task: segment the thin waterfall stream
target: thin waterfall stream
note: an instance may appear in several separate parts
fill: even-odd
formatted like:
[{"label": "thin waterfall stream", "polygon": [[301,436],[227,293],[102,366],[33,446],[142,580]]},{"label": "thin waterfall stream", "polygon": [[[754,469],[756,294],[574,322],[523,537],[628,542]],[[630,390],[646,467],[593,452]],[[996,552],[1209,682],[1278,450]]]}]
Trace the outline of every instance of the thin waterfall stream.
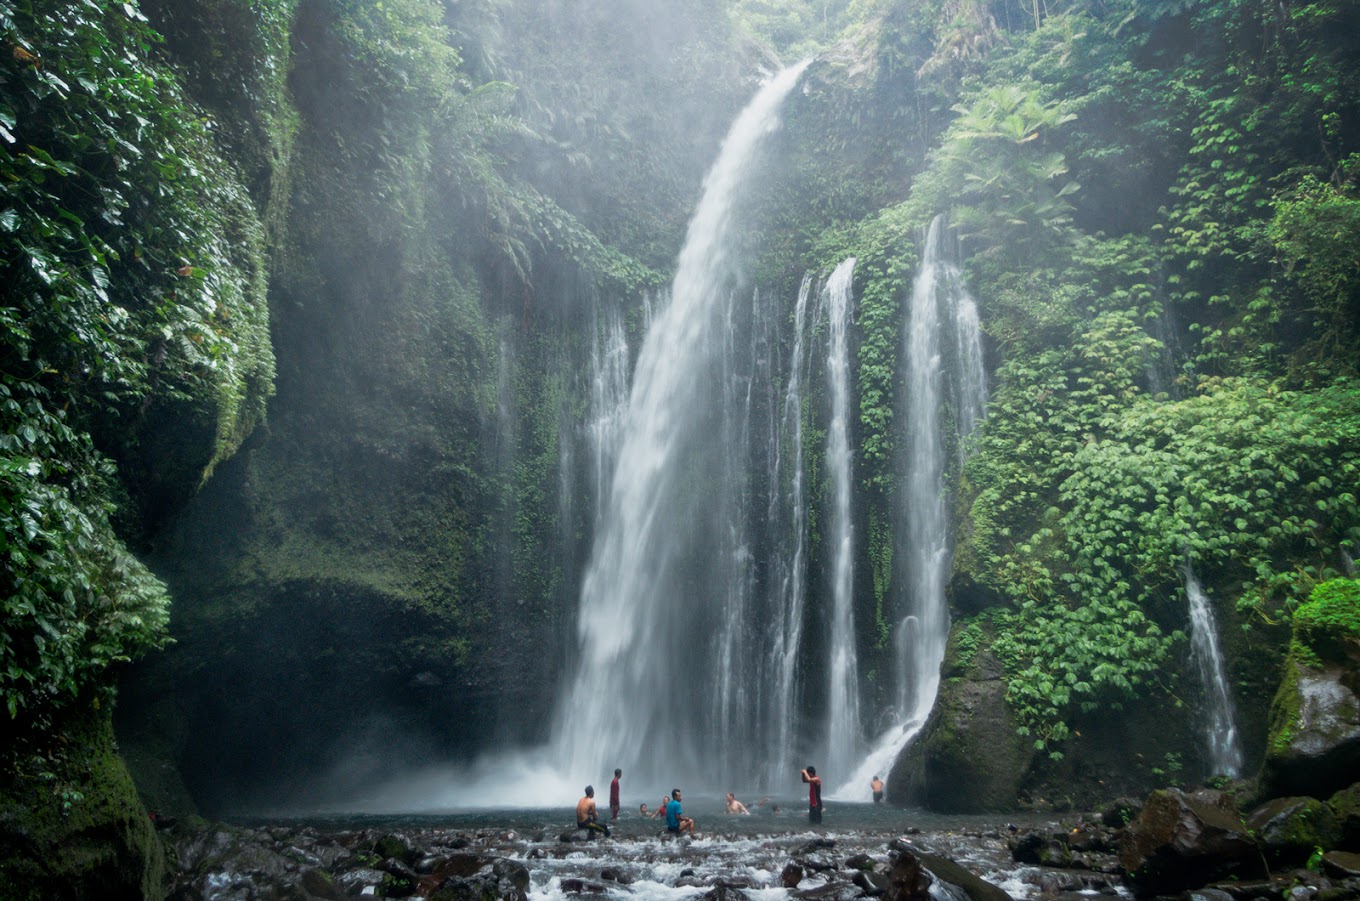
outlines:
[{"label": "thin waterfall stream", "polygon": [[1184,570],[1186,593],[1190,615],[1192,656],[1202,685],[1205,708],[1205,729],[1207,748],[1207,761],[1212,773],[1236,777],[1240,774],[1243,763],[1243,753],[1238,736],[1232,699],[1219,642],[1216,622],[1207,596],[1193,570],[1187,565]]},{"label": "thin waterfall stream", "polygon": [[831,531],[832,563],[832,616],[829,637],[830,674],[826,771],[839,774],[848,771],[861,752],[862,738],[860,720],[859,673],[855,643],[853,582],[854,538],[851,511],[851,450],[849,441],[850,367],[847,331],[851,321],[852,283],[855,257],[844,260],[829,278],[823,292],[828,316],[827,379],[833,413],[828,431],[827,460],[833,494]]},{"label": "thin waterfall stream", "polygon": [[923,727],[935,701],[950,626],[945,592],[951,560],[950,524],[945,482],[948,465],[948,428],[963,455],[969,437],[984,414],[987,394],[977,305],[965,286],[956,259],[959,252],[941,215],[929,226],[920,270],[913,283],[904,344],[904,395],[907,408],[905,478],[899,505],[902,512],[899,581],[905,586],[904,611],[895,629],[897,720],[879,736],[868,753],[833,794],[844,800],[870,800],[870,778],[885,774],[899,754]]},{"label": "thin waterfall stream", "polygon": [[765,784],[775,784],[778,774],[791,772],[794,766],[793,747],[797,726],[796,707],[799,650],[801,645],[806,594],[808,513],[804,479],[802,394],[807,375],[806,331],[813,278],[810,272],[802,279],[794,313],[794,338],[779,418],[772,437],[772,445],[768,521],[788,526],[772,557],[773,587],[778,606],[773,620],[774,630],[770,640],[767,666],[774,688],[759,724],[776,736],[771,766],[764,776]]}]

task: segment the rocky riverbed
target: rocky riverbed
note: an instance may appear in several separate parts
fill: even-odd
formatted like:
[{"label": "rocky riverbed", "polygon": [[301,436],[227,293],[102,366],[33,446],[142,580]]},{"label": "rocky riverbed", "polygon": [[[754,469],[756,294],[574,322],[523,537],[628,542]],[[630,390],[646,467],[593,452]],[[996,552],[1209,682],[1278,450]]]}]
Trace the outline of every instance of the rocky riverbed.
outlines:
[{"label": "rocky riverbed", "polygon": [[162,834],[174,851],[177,875],[172,897],[182,899],[340,899],[352,897],[417,897],[451,901],[602,896],[637,899],[845,899],[879,896],[894,901],[993,901],[1114,896],[1177,896],[1209,901],[1333,901],[1360,897],[1360,856],[1336,851],[1298,866],[1271,846],[1270,827],[1251,828],[1231,813],[1222,794],[1168,792],[1142,802],[1124,801],[1099,814],[1009,823],[928,824],[897,829],[811,828],[797,819],[709,817],[696,838],[666,836],[652,820],[624,816],[610,838],[589,839],[583,832],[550,824],[545,817],[507,816],[499,828],[496,815],[350,824],[323,821],[238,825],[180,822],[162,824]]}]

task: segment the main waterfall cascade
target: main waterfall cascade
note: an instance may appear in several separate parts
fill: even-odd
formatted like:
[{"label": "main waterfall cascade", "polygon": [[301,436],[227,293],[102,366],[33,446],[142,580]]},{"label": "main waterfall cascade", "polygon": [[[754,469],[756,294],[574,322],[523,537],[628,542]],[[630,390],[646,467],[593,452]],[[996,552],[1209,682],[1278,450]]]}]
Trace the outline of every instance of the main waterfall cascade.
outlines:
[{"label": "main waterfall cascade", "polygon": [[895,582],[897,629],[894,725],[870,748],[855,641],[854,560],[865,553],[855,534],[852,347],[854,258],[844,260],[820,285],[820,275],[806,275],[794,302],[744,283],[739,214],[759,170],[763,140],[778,126],[780,105],[803,71],[799,65],[776,76],[738,117],[708,177],[668,294],[647,300],[644,332],[634,365],[621,309],[604,302],[593,309],[585,422],[562,425],[563,508],[594,503],[593,512],[575,520],[593,533],[566,676],[546,746],[478,761],[463,771],[413,778],[384,792],[388,809],[408,809],[441,797],[456,805],[569,802],[586,782],[601,783],[618,766],[636,787],[785,792],[797,785],[798,767],[815,762],[842,799],[868,800],[868,777],[884,770],[920,727],[933,702],[948,626],[944,595],[950,548],[945,476],[983,412],[986,395],[976,306],[964,289],[942,221],[933,222],[907,314],[900,413],[905,419]]},{"label": "main waterfall cascade", "polygon": [[1189,607],[1191,634],[1191,654],[1200,677],[1205,708],[1205,728],[1207,748],[1207,762],[1212,773],[1238,777],[1243,765],[1243,753],[1238,736],[1231,694],[1225,672],[1224,661],[1219,647],[1217,625],[1207,597],[1194,571],[1188,565],[1184,570],[1186,595]]},{"label": "main waterfall cascade", "polygon": [[[898,568],[894,581],[902,587],[902,615],[895,628],[896,722],[883,732],[857,769],[838,784],[834,797],[850,800],[869,800],[871,777],[885,774],[899,754],[923,727],[935,701],[949,629],[949,619],[945,592],[951,561],[950,522],[945,481],[950,443],[958,447],[960,463],[967,451],[968,440],[984,414],[987,395],[977,304],[966,289],[957,263],[958,251],[943,217],[938,215],[929,226],[921,267],[913,283],[903,352],[904,400],[906,411],[904,478],[896,506],[902,515],[897,529],[904,539],[895,555]],[[952,423],[946,419],[946,409],[955,411]]]},{"label": "main waterfall cascade", "polygon": [[709,174],[678,262],[669,302],[659,312],[640,349],[617,450],[617,459],[582,588],[579,616],[580,658],[554,719],[551,754],[555,765],[593,780],[619,766],[641,778],[698,780],[715,788],[723,779],[753,781],[774,733],[753,729],[760,707],[755,698],[772,680],[745,670],[768,636],[751,633],[770,611],[748,611],[753,536],[744,499],[752,372],[750,359],[736,357],[734,330],[751,313],[735,309],[742,261],[735,258],[736,214],[765,138],[779,125],[779,107],[805,67],[805,63],[783,71],[762,89],[734,123]]}]

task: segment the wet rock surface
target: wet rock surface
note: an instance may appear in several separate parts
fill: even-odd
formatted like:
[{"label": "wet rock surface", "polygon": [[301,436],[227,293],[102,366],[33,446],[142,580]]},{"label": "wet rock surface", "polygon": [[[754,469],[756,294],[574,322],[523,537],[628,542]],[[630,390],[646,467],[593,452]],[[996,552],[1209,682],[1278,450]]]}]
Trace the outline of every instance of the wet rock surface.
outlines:
[{"label": "wet rock surface", "polygon": [[[416,897],[447,901],[611,896],[621,898],[677,897],[737,901],[748,898],[852,899],[868,897],[921,901],[936,897],[958,901],[1003,901],[1014,896],[987,879],[1005,881],[1015,868],[1001,832],[887,834],[870,832],[819,834],[808,831],[675,838],[656,835],[620,835],[587,843],[561,842],[555,830],[524,836],[512,832],[441,829],[323,831],[311,826],[254,828],[201,823],[179,824],[162,832],[176,852],[178,867],[172,897],[182,901],[380,897]],[[1016,883],[1018,896],[1034,895],[1038,884]]]},{"label": "wet rock surface", "polygon": [[[1337,901],[1360,898],[1360,855],[1338,850],[1319,857],[1312,869],[1269,869],[1262,844],[1248,832],[1228,800],[1206,793],[1158,792],[1148,799],[1138,817],[1124,829],[1107,826],[1101,813],[1038,825],[947,830],[746,832],[674,839],[641,825],[616,829],[614,838],[564,843],[554,827],[529,830],[439,828],[325,830],[310,826],[256,828],[215,824],[177,824],[161,831],[179,864],[171,897],[182,901],[380,897],[470,901],[603,897],[637,899],[827,899],[882,898],[897,901],[1075,901],[1099,895],[1180,897],[1189,901]],[[1134,874],[1128,879],[1117,855],[1131,852]]]}]

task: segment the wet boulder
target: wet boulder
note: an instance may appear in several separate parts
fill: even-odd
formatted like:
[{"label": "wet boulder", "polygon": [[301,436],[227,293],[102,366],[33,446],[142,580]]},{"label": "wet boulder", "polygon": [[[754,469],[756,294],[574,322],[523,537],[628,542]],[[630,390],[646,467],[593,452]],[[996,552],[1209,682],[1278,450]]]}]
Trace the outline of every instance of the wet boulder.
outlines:
[{"label": "wet boulder", "polygon": [[1221,889],[1209,887],[1190,891],[1185,894],[1185,901],[1234,901],[1233,896],[1227,892]]},{"label": "wet boulder", "polygon": [[1142,801],[1133,798],[1125,797],[1114,800],[1101,809],[1100,818],[1102,825],[1111,828],[1122,828],[1138,816],[1142,808]]},{"label": "wet boulder", "polygon": [[324,901],[342,901],[344,895],[342,890],[333,877],[323,869],[313,868],[303,872],[299,884],[307,896]]},{"label": "wet boulder", "polygon": [[970,901],[1011,901],[1011,896],[1002,889],[988,882],[954,861],[941,856],[924,852],[918,852],[919,858],[933,876],[940,881],[958,887]]},{"label": "wet boulder", "polygon": [[412,839],[408,836],[400,833],[390,833],[378,837],[373,843],[371,851],[380,858],[395,859],[408,864],[414,862],[417,856]]},{"label": "wet boulder", "polygon": [[701,897],[707,901],[748,901],[749,896],[739,888],[722,884],[715,886]]},{"label": "wet boulder", "polygon": [[796,888],[802,880],[805,872],[802,866],[792,861],[784,867],[780,875],[781,884],[788,889]]},{"label": "wet boulder", "polygon": [[1360,851],[1360,781],[1332,795],[1327,804],[1335,820],[1337,828],[1337,850]]},{"label": "wet boulder", "polygon": [[931,895],[930,888],[934,880],[917,855],[909,851],[902,851],[897,854],[888,877],[888,885],[883,895],[885,901],[929,901]]},{"label": "wet boulder", "polygon": [[1259,840],[1272,864],[1303,864],[1317,847],[1332,848],[1336,846],[1339,838],[1336,817],[1329,806],[1313,798],[1303,797],[1288,797],[1274,799],[1252,810],[1246,817],[1246,824]]},{"label": "wet boulder", "polygon": [[1335,580],[1316,586],[1309,601],[1297,609],[1293,615],[1291,648],[1280,687],[1271,706],[1270,732],[1260,778],[1263,796],[1298,795],[1325,797],[1352,784],[1360,770],[1360,616],[1360,580]]},{"label": "wet boulder", "polygon": [[529,870],[522,864],[509,859],[471,854],[455,854],[448,858],[431,877],[426,877],[426,885],[432,882],[436,885],[429,897],[434,901],[479,901],[486,897],[524,900],[527,896],[530,880]]},{"label": "wet boulder", "polygon": [[1126,871],[1128,884],[1140,896],[1172,894],[1200,887],[1216,880],[1230,877],[1249,878],[1265,876],[1266,870],[1261,848],[1251,836],[1232,800],[1220,791],[1204,790],[1191,793],[1171,789],[1154,792],[1146,801],[1141,812],[1125,829],[1120,839],[1119,858]]},{"label": "wet boulder", "polygon": [[865,870],[857,870],[852,878],[852,883],[861,889],[865,895],[875,897],[884,894],[887,890],[889,883],[888,876]]},{"label": "wet boulder", "polygon": [[376,892],[376,886],[380,886],[386,874],[379,870],[366,867],[360,867],[343,871],[335,877],[335,883],[344,895],[357,895],[372,886]]},{"label": "wet boulder", "polygon": [[889,801],[902,805],[920,805],[934,811],[965,813],[995,812],[1014,809],[1020,788],[1036,754],[1032,744],[1019,735],[1013,713],[1006,701],[1006,685],[1000,663],[988,650],[977,653],[961,678],[942,682],[937,700],[918,738],[901,754],[888,775]]},{"label": "wet boulder", "polygon": [[1340,851],[1331,851],[1322,856],[1322,863],[1323,871],[1329,876],[1336,879],[1360,879],[1360,853]]},{"label": "wet boulder", "polygon": [[577,878],[566,878],[561,880],[560,885],[562,892],[569,894],[603,894],[607,891],[602,884],[591,882]]},{"label": "wet boulder", "polygon": [[1292,661],[1272,707],[1271,732],[1261,776],[1263,790],[1268,794],[1294,793],[1326,796],[1348,785],[1360,771],[1360,699],[1353,686],[1355,670],[1336,666],[1313,668]]},{"label": "wet boulder", "polygon": [[1013,858],[1020,863],[1052,867],[1066,867],[1071,863],[1072,855],[1064,834],[1054,834],[1032,831],[1019,834],[1007,842]]},{"label": "wet boulder", "polygon": [[802,901],[853,901],[863,895],[863,889],[851,882],[832,881],[818,887],[794,892],[793,897]]}]

